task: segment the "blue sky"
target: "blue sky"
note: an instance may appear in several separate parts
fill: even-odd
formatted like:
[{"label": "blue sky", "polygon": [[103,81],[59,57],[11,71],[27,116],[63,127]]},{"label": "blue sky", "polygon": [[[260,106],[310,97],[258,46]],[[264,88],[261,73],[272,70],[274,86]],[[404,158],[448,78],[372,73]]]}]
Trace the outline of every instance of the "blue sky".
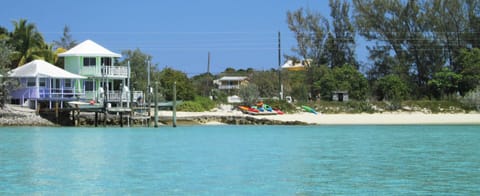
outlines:
[{"label": "blue sky", "polygon": [[0,25],[12,30],[12,21],[23,18],[36,24],[39,30],[44,36],[47,42],[60,39],[64,25],[69,25],[74,39],[78,42],[90,39],[119,54],[123,50],[139,48],[144,52],[153,56],[152,62],[158,64],[159,70],[167,66],[184,72],[190,75],[196,75],[207,71],[207,53],[211,52],[211,72],[218,73],[229,67],[240,69],[253,68],[258,70],[274,68],[278,68],[277,45],[277,31],[281,32],[282,54],[292,54],[291,48],[296,44],[293,35],[288,29],[286,18],[287,11],[293,11],[303,7],[318,12],[328,18],[330,13],[327,0],[186,0],[128,0],[122,1],[108,0],[59,1],[55,0],[17,0],[2,2],[0,9]]}]

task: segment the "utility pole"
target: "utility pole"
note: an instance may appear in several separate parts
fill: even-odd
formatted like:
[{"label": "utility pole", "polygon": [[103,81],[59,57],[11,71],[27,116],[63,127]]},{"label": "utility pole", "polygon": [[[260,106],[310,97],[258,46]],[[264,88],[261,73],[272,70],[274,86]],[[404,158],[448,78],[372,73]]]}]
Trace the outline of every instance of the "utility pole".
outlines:
[{"label": "utility pole", "polygon": [[208,56],[207,69],[207,75],[208,77],[206,81],[207,84],[206,85],[207,89],[206,87],[207,91],[208,89],[207,96],[211,97],[209,96],[211,96],[210,83],[211,78],[210,77],[210,65],[211,59],[210,52],[208,52]]},{"label": "utility pole", "polygon": [[132,101],[133,95],[133,91],[130,89],[132,89],[131,80],[131,70],[130,61],[128,61],[127,64],[127,73],[128,71],[127,84],[128,90],[127,95],[128,93],[127,98],[127,107],[128,107],[132,108],[130,106],[132,105],[133,99]]},{"label": "utility pole", "polygon": [[154,89],[154,102],[155,100],[154,107],[155,107],[154,110],[155,114],[154,115],[154,126],[155,128],[158,127],[158,99],[157,95],[158,87],[158,82],[155,82]]},{"label": "utility pole", "polygon": [[280,94],[279,92],[280,98],[280,100],[283,100],[283,87],[281,73],[282,70],[281,65],[281,35],[279,30],[278,35],[278,66],[279,84],[279,88]]},{"label": "utility pole", "polygon": [[211,60],[210,62],[211,59],[210,52],[208,52],[208,60],[207,69],[207,73],[210,74],[210,64]]},{"label": "utility pole", "polygon": [[[144,99],[146,100],[147,106],[147,112],[150,119],[151,119],[151,115],[150,96],[151,92],[150,79],[150,62],[147,57],[146,63],[147,73],[147,89],[146,94]],[[150,127],[150,121],[148,124],[148,127]]]},{"label": "utility pole", "polygon": [[172,119],[172,123],[173,127],[174,127],[178,126],[176,124],[176,101],[177,103],[176,98],[177,100],[176,96],[177,92],[176,91],[176,80],[173,85],[173,96],[172,111],[173,109],[172,113],[173,117]]}]

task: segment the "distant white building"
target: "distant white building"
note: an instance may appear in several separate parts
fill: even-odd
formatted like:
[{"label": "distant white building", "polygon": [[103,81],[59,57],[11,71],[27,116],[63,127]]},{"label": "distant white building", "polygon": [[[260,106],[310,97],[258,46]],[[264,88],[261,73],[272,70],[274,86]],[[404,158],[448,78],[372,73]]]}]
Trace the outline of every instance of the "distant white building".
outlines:
[{"label": "distant white building", "polygon": [[282,64],[281,68],[284,69],[291,71],[300,71],[305,70],[309,65],[310,67],[311,60],[296,61],[292,60],[287,60],[287,61],[283,66]]},{"label": "distant white building", "polygon": [[249,77],[239,76],[224,76],[217,80],[214,80],[214,84],[216,84],[217,85],[219,90],[225,90],[240,89],[240,87],[241,85],[246,83],[248,78]]},{"label": "distant white building", "polygon": [[217,86],[218,90],[225,92],[229,95],[227,98],[228,103],[241,103],[242,101],[241,97],[238,96],[239,91],[240,87],[248,82],[248,77],[242,76],[225,76],[213,81],[216,86]]}]

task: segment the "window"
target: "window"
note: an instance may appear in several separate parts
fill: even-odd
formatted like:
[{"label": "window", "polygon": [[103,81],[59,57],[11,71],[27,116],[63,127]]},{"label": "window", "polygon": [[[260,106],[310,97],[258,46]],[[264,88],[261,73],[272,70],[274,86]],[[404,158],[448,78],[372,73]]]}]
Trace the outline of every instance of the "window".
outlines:
[{"label": "window", "polygon": [[83,62],[84,62],[84,66],[96,66],[96,58],[94,57],[84,57]]},{"label": "window", "polygon": [[94,86],[94,82],[92,81],[85,81],[84,86],[85,84],[85,91],[93,91],[95,89]]},{"label": "window", "polygon": [[66,79],[65,81],[64,79],[64,87],[72,87],[72,83],[70,79]]},{"label": "window", "polygon": [[101,65],[104,66],[111,66],[112,64],[111,58],[107,57],[101,57]]},{"label": "window", "polygon": [[61,88],[60,83],[60,79],[51,79],[51,88],[55,88],[53,89],[57,88]]},{"label": "window", "polygon": [[34,78],[28,78],[27,81],[27,87],[35,87],[36,85],[36,79]]},{"label": "window", "polygon": [[39,86],[42,87],[46,87],[46,79],[44,78],[40,78],[39,81]]}]

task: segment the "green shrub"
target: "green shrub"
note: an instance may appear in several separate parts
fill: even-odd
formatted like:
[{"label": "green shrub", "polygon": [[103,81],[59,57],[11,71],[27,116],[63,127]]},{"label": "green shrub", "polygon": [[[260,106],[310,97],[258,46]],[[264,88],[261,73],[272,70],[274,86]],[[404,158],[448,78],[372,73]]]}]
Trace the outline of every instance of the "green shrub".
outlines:
[{"label": "green shrub", "polygon": [[196,97],[195,97],[194,101],[186,101],[177,106],[177,110],[181,111],[192,112],[199,112],[208,111],[214,108],[215,106],[215,102],[206,97],[202,97],[198,96]]},{"label": "green shrub", "polygon": [[339,113],[373,113],[374,111],[371,104],[369,102],[361,101],[350,101],[346,102],[330,101],[321,101],[323,102],[316,103],[314,107],[318,111],[322,113],[332,114]]},{"label": "green shrub", "polygon": [[194,100],[194,102],[199,103],[205,111],[208,111],[212,109],[216,106],[216,103],[209,98],[208,97],[196,96]]},{"label": "green shrub", "polygon": [[464,110],[469,110],[465,105],[458,101],[454,100],[417,100],[415,101],[406,101],[402,102],[402,106],[407,106],[413,108],[417,108],[426,109],[432,112],[433,113],[437,113],[448,112],[452,113],[464,112]]},{"label": "green shrub", "polygon": [[475,110],[480,111],[480,87],[477,87],[476,89],[469,92],[462,98],[461,97],[461,101],[465,106],[467,108],[470,110]]},{"label": "green shrub", "polygon": [[202,105],[194,101],[186,101],[177,106],[177,110],[179,111],[194,112],[200,112],[204,111]]}]

